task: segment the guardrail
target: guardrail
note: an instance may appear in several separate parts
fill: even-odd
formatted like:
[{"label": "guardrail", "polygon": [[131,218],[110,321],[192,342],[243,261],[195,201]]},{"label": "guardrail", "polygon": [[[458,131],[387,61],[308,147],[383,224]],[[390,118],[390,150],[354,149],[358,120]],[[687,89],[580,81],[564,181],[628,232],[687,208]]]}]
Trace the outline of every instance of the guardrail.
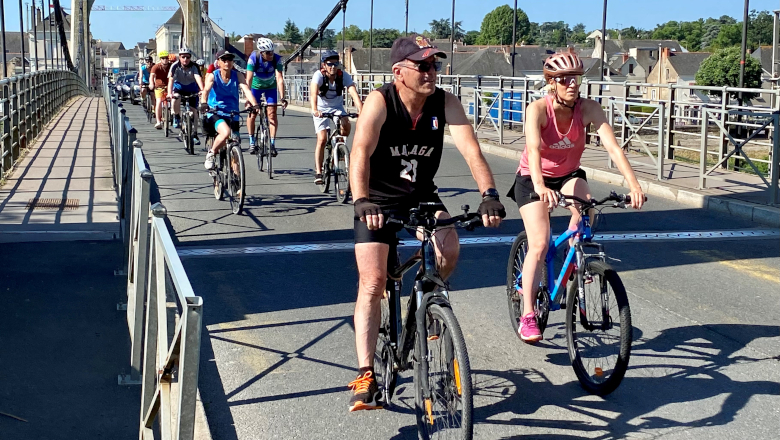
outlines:
[{"label": "guardrail", "polygon": [[203,300],[194,293],[165,223],[166,209],[160,202],[150,207],[150,191],[153,175],[146,165],[141,142],[135,138],[136,132],[113,95],[108,83],[104,82],[103,86],[109,117],[114,158],[115,180],[123,215],[123,235],[126,245],[126,266],[120,273],[127,276],[127,303],[118,307],[126,312],[131,342],[130,374],[118,376],[119,385],[142,385],[142,393],[139,424],[139,439],[154,439],[155,423],[162,439],[193,440],[195,433],[195,420],[198,383]]},{"label": "guardrail", "polygon": [[[648,83],[593,81],[585,79],[580,89],[583,97],[594,99],[600,102],[613,126],[618,141],[624,148],[646,156],[654,170],[657,179],[663,179],[669,159],[694,163],[713,154],[710,150],[702,150],[702,146],[717,140],[718,168],[756,174],[769,186],[770,193],[775,194],[777,187],[772,185],[772,173],[780,166],[775,148],[777,124],[765,115],[780,111],[780,89],[748,89],[672,84],[661,85]],[[521,77],[437,75],[438,86],[456,95],[480,137],[487,137],[501,145],[522,142],[524,126],[523,116],[528,105],[543,96],[542,81]],[[311,75],[288,75],[287,99],[308,106]],[[393,79],[389,73],[353,74],[358,93],[363,100],[372,90]],[[588,126],[588,143],[601,144],[595,127]],[[741,92],[754,97],[740,104],[735,96]],[[706,178],[714,178],[710,169],[701,179],[700,188],[706,188]],[[736,154],[728,154],[734,144],[739,143],[742,149]],[[634,165],[647,166],[645,162],[633,160]],[[705,111],[710,111],[708,121],[703,122]],[[347,106],[351,104],[349,95],[345,95]],[[606,167],[612,167],[611,159],[607,159]]]},{"label": "guardrail", "polygon": [[74,72],[63,70],[47,70],[0,79],[0,181],[4,178],[7,171],[11,169],[22,153],[40,133],[43,128],[53,117],[65,103],[75,96],[90,95],[86,85]]}]

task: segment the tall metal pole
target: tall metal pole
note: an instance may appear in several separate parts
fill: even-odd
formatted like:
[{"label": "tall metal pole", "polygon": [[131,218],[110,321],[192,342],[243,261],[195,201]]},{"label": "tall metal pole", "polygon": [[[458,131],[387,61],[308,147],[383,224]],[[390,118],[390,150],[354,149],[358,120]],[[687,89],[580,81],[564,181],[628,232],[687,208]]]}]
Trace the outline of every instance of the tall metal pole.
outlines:
[{"label": "tall metal pole", "polygon": [[452,75],[454,74],[454,56],[455,34],[455,0],[452,0],[452,4],[451,27],[451,42],[450,65],[450,70],[449,74]]},{"label": "tall metal pole", "polygon": [[373,46],[373,0],[371,0],[370,5],[370,36],[369,34],[370,39],[369,44],[370,42],[369,49],[369,73],[372,73]]},{"label": "tall metal pole", "polygon": [[517,17],[517,0],[514,1],[513,17],[512,40],[512,56],[511,54],[512,78],[515,74],[515,68],[516,46],[516,39]]},{"label": "tall metal pole", "polygon": [[[744,88],[744,76],[746,57],[746,50],[747,36],[749,12],[749,0],[745,0],[744,3],[743,26],[742,33],[741,56],[740,63],[739,88]],[[739,94],[739,103],[741,107],[743,104],[743,95],[741,91]]]},{"label": "tall metal pole", "polygon": [[408,36],[408,20],[409,4],[409,0],[406,0],[405,5],[406,5],[405,10],[405,36]]},{"label": "tall metal pole", "polygon": [[343,59],[346,59],[345,40],[345,27],[346,29],[345,22],[346,6],[346,2],[342,2],[342,15],[343,19],[342,28],[342,55]]},{"label": "tall metal pole", "polygon": [[2,64],[3,68],[2,75],[3,78],[7,76],[7,70],[6,47],[5,29],[4,14],[5,11],[4,6],[4,0],[0,0],[0,43],[2,43]]},{"label": "tall metal pole", "polygon": [[34,49],[33,47],[35,62],[35,71],[39,71],[38,61],[39,57],[38,56],[37,28],[37,8],[33,0],[32,9],[32,23],[33,37],[33,41]]},{"label": "tall metal pole", "polygon": [[[777,48],[778,44],[778,15],[780,12],[780,10],[774,10],[773,29],[772,57],[772,67],[771,72],[773,80],[776,77]],[[776,86],[778,84],[772,83]]]},{"label": "tall metal pole", "polygon": [[[607,6],[607,1],[609,0],[604,0],[603,9],[602,30],[602,34],[601,38],[602,40],[600,58],[600,81],[604,80],[604,62],[606,39],[606,28]],[[601,84],[599,88],[601,91]]]},{"label": "tall metal pole", "polygon": [[[48,58],[46,49],[47,45],[46,26],[45,27],[46,22],[44,20],[46,16],[44,12],[44,0],[41,0],[41,20],[43,31],[43,46],[44,52],[43,56],[44,60],[44,68],[48,70]],[[51,47],[49,47],[49,53],[51,53]]]},{"label": "tall metal pole", "polygon": [[24,10],[22,6],[22,0],[18,0],[19,6],[20,39],[21,56],[22,70],[22,74],[26,73],[25,62],[25,46],[24,42],[25,36],[24,19],[23,21],[24,14]]}]

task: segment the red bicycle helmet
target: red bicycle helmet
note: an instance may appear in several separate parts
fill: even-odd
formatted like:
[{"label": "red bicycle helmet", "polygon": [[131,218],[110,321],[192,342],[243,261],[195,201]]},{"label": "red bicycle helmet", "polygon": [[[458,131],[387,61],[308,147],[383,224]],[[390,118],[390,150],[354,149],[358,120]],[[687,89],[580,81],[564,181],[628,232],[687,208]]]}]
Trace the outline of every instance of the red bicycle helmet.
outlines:
[{"label": "red bicycle helmet", "polygon": [[543,71],[546,78],[568,75],[584,75],[584,68],[583,63],[576,53],[566,52],[561,53],[555,53],[543,61]]}]

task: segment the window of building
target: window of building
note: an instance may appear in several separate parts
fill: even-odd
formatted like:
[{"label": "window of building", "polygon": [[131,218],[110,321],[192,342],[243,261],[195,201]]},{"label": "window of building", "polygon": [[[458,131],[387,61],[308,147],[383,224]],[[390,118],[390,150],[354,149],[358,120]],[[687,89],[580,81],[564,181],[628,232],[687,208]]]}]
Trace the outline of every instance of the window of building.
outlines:
[{"label": "window of building", "polygon": [[634,64],[629,64],[629,74],[633,74],[634,72]]},{"label": "window of building", "polygon": [[668,69],[665,69],[665,77],[666,81],[669,81],[670,79],[670,69],[666,68]]},{"label": "window of building", "polygon": [[178,51],[179,47],[178,48],[178,43],[180,38],[180,34],[178,33],[171,33],[170,44],[170,51]]},{"label": "window of building", "polygon": [[652,89],[651,92],[651,100],[656,100],[657,98],[657,89]]}]

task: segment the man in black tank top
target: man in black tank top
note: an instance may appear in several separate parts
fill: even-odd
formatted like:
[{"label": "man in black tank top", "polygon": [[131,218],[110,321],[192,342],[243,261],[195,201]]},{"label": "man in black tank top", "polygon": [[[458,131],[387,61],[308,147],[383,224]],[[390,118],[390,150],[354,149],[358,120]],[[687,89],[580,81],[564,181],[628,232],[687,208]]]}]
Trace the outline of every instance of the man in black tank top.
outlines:
[{"label": "man in black tank top", "polygon": [[[355,210],[355,250],[360,280],[354,320],[358,361],[360,371],[349,406],[351,411],[381,407],[377,385],[373,377],[373,358],[378,335],[380,302],[385,286],[389,246],[396,238],[397,228],[384,227],[384,215],[407,216],[410,209],[418,207],[420,202],[440,202],[433,179],[440,165],[443,147],[444,123],[448,123],[457,147],[469,166],[483,197],[479,209],[485,226],[498,226],[505,214],[496,190],[491,170],[482,154],[471,125],[457,97],[436,87],[436,73],[442,64],[435,57],[447,57],[424,37],[414,35],[395,40],[391,51],[394,81],[370,93],[365,102],[357,126],[351,154],[350,178]],[[459,241],[455,229],[446,229],[436,234],[434,240],[441,274],[445,279],[453,270],[459,255]],[[445,210],[436,213],[436,217],[450,217]]]}]

